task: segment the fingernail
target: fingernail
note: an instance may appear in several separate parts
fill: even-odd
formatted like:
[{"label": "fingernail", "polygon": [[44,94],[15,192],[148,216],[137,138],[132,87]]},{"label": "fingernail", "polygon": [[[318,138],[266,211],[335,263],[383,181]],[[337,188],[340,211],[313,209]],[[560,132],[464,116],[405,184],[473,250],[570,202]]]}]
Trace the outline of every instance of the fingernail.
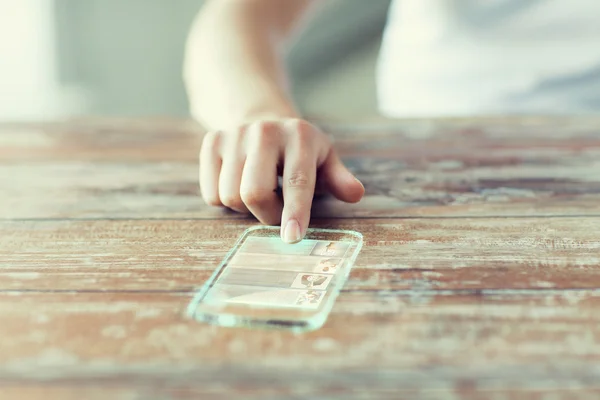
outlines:
[{"label": "fingernail", "polygon": [[364,185],[358,178],[354,177],[355,181],[359,183],[364,190]]},{"label": "fingernail", "polygon": [[295,243],[301,241],[301,233],[299,223],[294,218],[287,223],[283,233],[283,240],[288,243]]}]

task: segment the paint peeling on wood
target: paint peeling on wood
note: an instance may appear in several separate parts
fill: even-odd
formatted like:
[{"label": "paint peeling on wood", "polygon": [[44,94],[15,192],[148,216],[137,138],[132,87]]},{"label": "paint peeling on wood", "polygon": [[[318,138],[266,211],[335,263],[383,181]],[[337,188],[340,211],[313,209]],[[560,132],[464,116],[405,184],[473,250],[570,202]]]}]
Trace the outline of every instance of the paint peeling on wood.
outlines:
[{"label": "paint peeling on wood", "polygon": [[[405,289],[425,286],[438,289],[465,288],[469,289],[588,288],[600,288],[600,218],[533,218],[511,219],[476,218],[472,219],[350,220],[319,221],[315,227],[358,230],[364,234],[365,245],[347,285],[348,290]],[[244,222],[208,221],[54,221],[0,222],[0,253],[3,263],[0,273],[0,290],[130,290],[189,291],[201,285],[218,265],[241,232],[250,225]]]},{"label": "paint peeling on wood", "polygon": [[[328,199],[317,201],[313,210],[315,216],[357,217],[440,216],[575,215],[600,215],[600,130],[593,128],[597,119],[589,118],[586,123],[565,119],[548,119],[534,124],[518,119],[505,119],[504,124],[486,125],[485,120],[427,122],[424,129],[418,122],[368,127],[352,134],[335,127],[336,144],[348,165],[365,183],[367,195],[364,201],[356,205],[347,205]],[[112,217],[240,217],[204,205],[197,194],[197,155],[202,134],[200,129],[191,122],[160,122],[155,123],[80,121],[71,123],[39,125],[0,125],[0,174],[2,181],[0,218],[73,217],[101,217],[103,212]],[[37,193],[47,193],[43,199]],[[413,132],[426,131],[425,135]]]},{"label": "paint peeling on wood", "polygon": [[325,199],[314,202],[312,227],[355,229],[363,233],[366,245],[324,328],[308,334],[218,328],[188,320],[183,313],[194,292],[206,280],[241,233],[256,221],[202,204],[197,192],[197,156],[202,130],[190,121],[89,119],[43,124],[0,124],[0,294],[0,397],[59,399],[70,398],[328,398],[441,398],[446,399],[597,398],[600,370],[600,117],[556,118],[517,118],[399,121],[380,120],[360,125],[323,125],[336,136],[336,145],[349,165],[364,182],[368,192],[364,202],[351,206]]}]

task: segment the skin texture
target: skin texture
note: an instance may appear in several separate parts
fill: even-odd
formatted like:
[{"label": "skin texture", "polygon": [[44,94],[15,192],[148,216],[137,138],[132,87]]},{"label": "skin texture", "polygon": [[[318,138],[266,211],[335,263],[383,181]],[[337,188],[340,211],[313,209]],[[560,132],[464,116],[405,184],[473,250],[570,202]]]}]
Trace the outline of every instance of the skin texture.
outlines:
[{"label": "skin texture", "polygon": [[[203,200],[212,206],[224,206],[241,213],[252,213],[262,224],[281,225],[281,238],[290,243],[301,241],[309,225],[312,200],[317,186],[340,200],[351,203],[358,202],[364,194],[364,187],[341,162],[328,136],[317,127],[302,118],[290,97],[281,55],[286,45],[296,31],[302,28],[302,22],[314,8],[313,2],[305,0],[286,1],[274,0],[213,0],[206,3],[199,13],[192,27],[186,48],[184,75],[192,115],[207,128],[200,152],[199,184]],[[277,194],[278,176],[282,177],[282,198]]]}]

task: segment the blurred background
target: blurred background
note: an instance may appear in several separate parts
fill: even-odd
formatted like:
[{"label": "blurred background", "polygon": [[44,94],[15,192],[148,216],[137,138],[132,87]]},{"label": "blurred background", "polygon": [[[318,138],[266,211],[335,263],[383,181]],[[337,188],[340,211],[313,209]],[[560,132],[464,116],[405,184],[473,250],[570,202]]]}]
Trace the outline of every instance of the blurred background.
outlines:
[{"label": "blurred background", "polygon": [[[116,116],[188,116],[188,107],[181,76],[184,42],[193,19],[203,0],[0,0],[0,55],[0,120],[38,120],[87,115]],[[291,50],[288,61],[294,86],[294,96],[303,111],[312,115],[339,117],[377,115],[374,70],[390,0],[325,0],[325,9],[312,23]]]}]

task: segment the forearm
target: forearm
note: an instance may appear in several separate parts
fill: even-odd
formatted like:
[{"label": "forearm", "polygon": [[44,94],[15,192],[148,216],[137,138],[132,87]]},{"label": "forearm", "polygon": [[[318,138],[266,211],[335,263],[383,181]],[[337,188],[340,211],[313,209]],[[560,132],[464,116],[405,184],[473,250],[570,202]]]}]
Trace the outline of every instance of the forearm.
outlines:
[{"label": "forearm", "polygon": [[209,129],[227,129],[241,124],[251,119],[275,117],[294,117],[298,114],[288,91],[287,79],[282,58],[283,46],[308,8],[309,0],[282,1],[278,0],[217,0],[208,3],[199,14],[195,21],[187,44],[184,76],[192,115]]},{"label": "forearm", "polygon": [[[310,213],[317,180],[324,182],[327,190],[342,201],[357,202],[364,195],[364,187],[344,166],[332,147],[330,139],[316,127],[300,118],[287,91],[286,76],[282,59],[284,44],[307,11],[310,0],[214,0],[207,3],[196,20],[187,45],[185,71],[185,80],[193,116],[209,130],[202,139],[199,174],[200,191],[207,204],[225,207],[243,213],[252,213],[263,223],[271,225],[281,224],[281,237],[288,243],[299,242],[304,236],[310,220]],[[282,187],[282,199],[276,191],[280,174]]]}]

